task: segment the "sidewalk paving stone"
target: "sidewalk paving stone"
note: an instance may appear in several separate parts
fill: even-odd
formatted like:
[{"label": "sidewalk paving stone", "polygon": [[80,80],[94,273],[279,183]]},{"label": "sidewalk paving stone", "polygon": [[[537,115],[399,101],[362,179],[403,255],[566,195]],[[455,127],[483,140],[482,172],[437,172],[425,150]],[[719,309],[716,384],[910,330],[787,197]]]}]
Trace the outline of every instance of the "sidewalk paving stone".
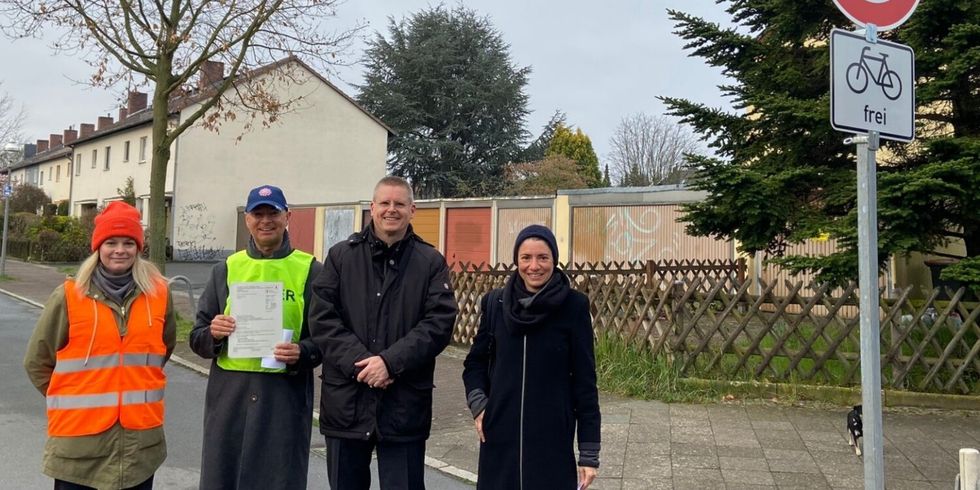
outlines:
[{"label": "sidewalk paving stone", "polygon": [[[665,489],[816,488],[863,488],[864,464],[847,443],[845,416],[849,407],[793,407],[763,403],[672,404],[623,398],[603,393],[599,395],[603,415],[601,465],[593,490]],[[954,412],[906,409],[885,411],[883,424],[886,489],[949,489],[957,470],[957,453],[961,447],[980,447],[980,412]],[[427,443],[427,464],[456,475],[476,475],[479,450],[471,415],[467,409],[460,377],[466,346],[451,346],[437,360],[435,381],[432,434]],[[56,267],[41,266],[10,260],[6,272],[15,279],[0,282],[1,290],[42,304],[66,275]],[[171,268],[199,283],[211,264],[184,264]],[[183,289],[174,289],[175,304],[183,317],[193,319],[194,307]],[[184,343],[174,352],[182,361],[206,369],[211,363],[194,355]],[[195,293],[200,294],[200,284],[194,283]]]}]

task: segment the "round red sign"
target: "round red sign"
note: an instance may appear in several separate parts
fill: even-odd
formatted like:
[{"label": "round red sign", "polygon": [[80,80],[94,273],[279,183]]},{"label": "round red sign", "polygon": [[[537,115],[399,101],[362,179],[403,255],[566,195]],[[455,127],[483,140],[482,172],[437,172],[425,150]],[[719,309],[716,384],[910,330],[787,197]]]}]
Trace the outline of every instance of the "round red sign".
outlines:
[{"label": "round red sign", "polygon": [[835,5],[851,20],[861,26],[873,23],[881,31],[892,29],[904,23],[915,9],[920,0],[834,0]]}]

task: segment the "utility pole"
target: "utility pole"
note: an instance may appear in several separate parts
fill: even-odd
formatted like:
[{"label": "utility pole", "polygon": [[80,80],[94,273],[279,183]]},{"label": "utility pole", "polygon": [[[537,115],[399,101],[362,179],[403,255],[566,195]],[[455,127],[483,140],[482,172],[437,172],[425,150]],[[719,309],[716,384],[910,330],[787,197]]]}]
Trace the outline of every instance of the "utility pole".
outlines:
[{"label": "utility pole", "polygon": [[3,176],[2,185],[0,185],[0,190],[3,194],[4,202],[4,210],[2,236],[2,243],[0,243],[0,278],[5,277],[5,271],[9,222],[9,205],[12,189],[10,171],[10,166],[12,162],[17,160],[20,154],[21,148],[18,144],[7,143],[0,154],[0,159],[6,172]]}]

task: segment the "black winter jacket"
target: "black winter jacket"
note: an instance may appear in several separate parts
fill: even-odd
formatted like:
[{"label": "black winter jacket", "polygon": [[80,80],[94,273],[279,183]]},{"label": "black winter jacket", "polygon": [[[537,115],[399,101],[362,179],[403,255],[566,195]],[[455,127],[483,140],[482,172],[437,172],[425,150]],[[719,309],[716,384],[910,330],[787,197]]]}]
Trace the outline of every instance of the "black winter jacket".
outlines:
[{"label": "black winter jacket", "polygon": [[[402,441],[425,440],[429,435],[431,424],[433,377],[436,357],[450,342],[457,311],[457,305],[444,256],[409,230],[405,238],[390,249],[374,236],[371,225],[329,250],[322,273],[313,284],[313,299],[309,321],[313,338],[323,354],[320,432],[329,437],[352,439],[368,439],[376,435],[381,440]],[[374,355],[382,356],[394,383],[384,389],[375,389],[357,381],[354,363]]]},{"label": "black winter jacket", "polygon": [[498,289],[497,294],[486,294],[481,301],[481,322],[472,347],[464,363],[463,380],[467,394],[480,389],[488,396],[482,428],[487,442],[480,445],[478,489],[574,489],[578,483],[573,447],[576,430],[580,449],[588,449],[598,453],[600,441],[600,416],[596,380],[592,330],[588,298],[578,291],[571,290],[561,305],[540,324],[524,333],[513,327],[506,321],[503,303],[487,304],[490,296],[502,297]]}]

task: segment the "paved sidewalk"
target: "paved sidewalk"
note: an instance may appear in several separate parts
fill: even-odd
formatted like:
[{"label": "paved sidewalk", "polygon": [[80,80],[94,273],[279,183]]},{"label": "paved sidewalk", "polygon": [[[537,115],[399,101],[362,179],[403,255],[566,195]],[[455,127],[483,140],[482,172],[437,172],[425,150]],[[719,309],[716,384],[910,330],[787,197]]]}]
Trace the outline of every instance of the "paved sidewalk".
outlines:
[{"label": "paved sidewalk", "polygon": [[[601,465],[595,489],[812,488],[863,488],[863,464],[847,445],[844,427],[846,407],[820,408],[787,407],[770,404],[727,404],[687,405],[633,400],[604,395],[600,398],[603,415]],[[957,470],[957,451],[964,447],[980,447],[980,412],[889,409],[884,416],[886,489],[951,489]],[[460,376],[465,349],[450,347],[438,360],[435,380],[433,430],[427,446],[428,465],[465,479],[476,479],[478,446],[463,392]],[[0,291],[42,303],[65,275],[54,268],[8,260],[7,274],[15,279],[0,282]],[[176,351],[182,362],[208,367],[183,344]],[[199,273],[202,267],[186,266],[184,273]],[[191,307],[186,303],[179,306],[188,318]]]}]

